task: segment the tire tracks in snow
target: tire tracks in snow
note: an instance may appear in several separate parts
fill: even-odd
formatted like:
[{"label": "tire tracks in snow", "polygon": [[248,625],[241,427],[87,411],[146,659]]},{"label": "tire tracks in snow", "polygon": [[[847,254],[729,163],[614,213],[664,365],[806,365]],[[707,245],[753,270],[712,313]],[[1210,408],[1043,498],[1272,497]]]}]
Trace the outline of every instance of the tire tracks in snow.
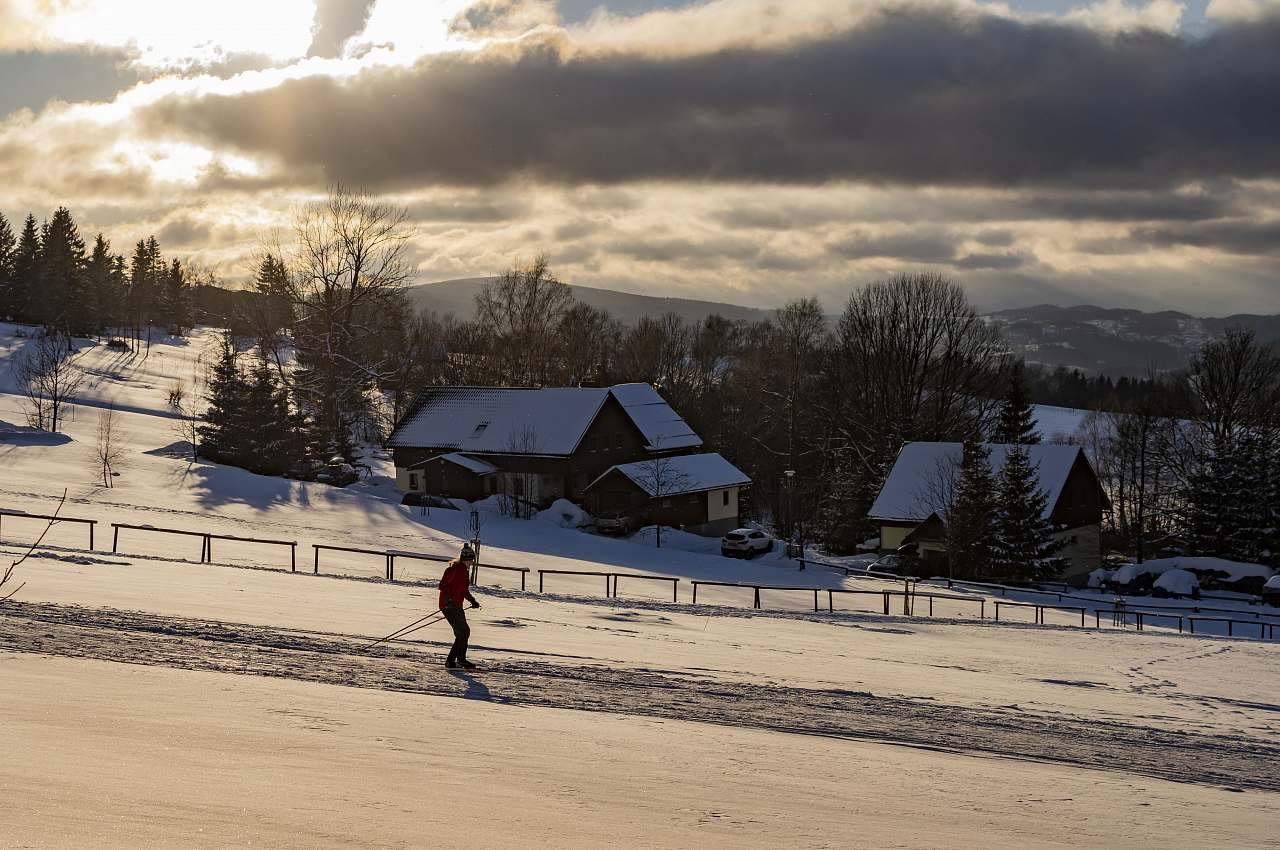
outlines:
[{"label": "tire tracks in snow", "polygon": [[0,607],[0,650],[277,678],[426,695],[483,699],[497,703],[602,712],[754,728],[782,732],[878,742],[973,755],[1058,763],[1239,790],[1280,791],[1280,747],[1245,735],[1216,735],[1088,718],[940,704],[934,701],[884,697],[842,689],[805,689],[774,684],[733,682],[646,669],[563,664],[521,659],[495,662],[478,675],[447,672],[441,668],[439,647],[408,641],[360,652],[368,637],[11,600]]}]

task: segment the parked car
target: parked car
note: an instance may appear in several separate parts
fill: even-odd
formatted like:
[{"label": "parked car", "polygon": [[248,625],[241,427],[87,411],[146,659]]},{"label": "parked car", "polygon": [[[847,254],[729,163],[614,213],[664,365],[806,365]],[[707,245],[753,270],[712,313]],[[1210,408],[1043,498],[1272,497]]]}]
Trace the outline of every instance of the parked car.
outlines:
[{"label": "parked car", "polygon": [[603,534],[627,536],[634,532],[636,525],[635,519],[631,515],[621,512],[607,512],[595,515],[595,526],[598,533]]},{"label": "parked car", "polygon": [[749,558],[761,553],[772,551],[774,541],[767,533],[758,530],[742,528],[729,532],[723,536],[721,543],[721,552],[723,556]]}]

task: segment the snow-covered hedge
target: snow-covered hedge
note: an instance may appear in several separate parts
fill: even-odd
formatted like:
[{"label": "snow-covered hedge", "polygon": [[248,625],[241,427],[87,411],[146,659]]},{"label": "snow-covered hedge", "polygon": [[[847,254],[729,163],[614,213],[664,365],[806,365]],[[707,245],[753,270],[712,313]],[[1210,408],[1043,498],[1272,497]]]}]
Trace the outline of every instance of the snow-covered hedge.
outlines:
[{"label": "snow-covered hedge", "polygon": [[536,519],[546,522],[550,522],[563,528],[580,528],[591,524],[593,518],[580,507],[565,499],[556,499],[549,508],[538,513]]},{"label": "snow-covered hedge", "polygon": [[1189,571],[1184,569],[1172,569],[1163,573],[1155,580],[1153,588],[1153,596],[1174,598],[1189,597],[1195,597],[1199,595],[1200,586],[1197,577]]},{"label": "snow-covered hedge", "polygon": [[1184,571],[1193,575],[1203,589],[1217,589],[1257,594],[1261,592],[1264,583],[1275,575],[1275,570],[1264,565],[1231,561],[1219,558],[1198,556],[1194,557],[1174,557],[1127,564],[1118,569],[1107,583],[1119,591],[1127,593],[1146,593],[1153,588],[1158,578],[1171,571]]}]

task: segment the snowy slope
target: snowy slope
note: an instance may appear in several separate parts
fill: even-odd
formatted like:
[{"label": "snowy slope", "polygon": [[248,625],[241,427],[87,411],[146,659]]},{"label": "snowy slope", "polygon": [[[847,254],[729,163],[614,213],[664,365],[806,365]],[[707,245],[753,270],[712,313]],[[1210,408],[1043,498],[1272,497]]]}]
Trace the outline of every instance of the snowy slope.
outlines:
[{"label": "snowy slope", "polygon": [[[750,611],[750,590],[701,588],[698,605],[663,601],[669,585],[622,579],[619,600],[606,600],[597,577],[547,576],[547,593],[517,591],[508,574],[482,574],[481,609],[472,613],[474,657],[492,669],[481,676],[451,676],[439,668],[446,638],[440,625],[368,654],[360,646],[435,608],[438,563],[397,562],[398,583],[384,582],[381,558],[324,553],[321,576],[309,575],[311,542],[453,554],[467,528],[464,513],[401,508],[384,461],[372,460],[373,476],[343,491],[185,460],[164,404],[169,382],[189,373],[213,335],[206,331],[183,343],[156,345],[144,360],[90,348],[81,355],[94,380],[69,420],[66,442],[11,434],[0,437],[0,508],[49,511],[67,488],[67,515],[295,540],[302,544],[299,573],[288,572],[287,550],[215,541],[214,565],[199,564],[197,540],[126,532],[115,555],[100,524],[97,551],[89,552],[82,527],[56,526],[41,553],[19,566],[20,593],[0,610],[0,789],[0,845],[49,847],[784,846],[1268,846],[1276,823],[1280,729],[1275,725],[1280,644],[1150,631],[1080,630],[1077,615],[1048,612],[1049,627],[975,621],[974,605],[939,600],[934,618],[882,614],[879,594],[843,598],[844,613],[813,615],[811,593],[764,593],[767,612]],[[813,569],[799,572],[780,556],[743,563],[714,555],[716,542],[671,535],[692,552],[584,534],[556,517],[524,522],[485,513],[482,560],[536,568],[604,570],[824,588],[874,589],[894,586]],[[130,451],[115,488],[102,488],[86,462],[98,408],[115,403]],[[7,518],[0,533],[0,562],[8,563],[41,531],[40,523]],[[0,421],[21,424],[21,409],[0,361]],[[0,331],[0,357],[22,343]]]}]

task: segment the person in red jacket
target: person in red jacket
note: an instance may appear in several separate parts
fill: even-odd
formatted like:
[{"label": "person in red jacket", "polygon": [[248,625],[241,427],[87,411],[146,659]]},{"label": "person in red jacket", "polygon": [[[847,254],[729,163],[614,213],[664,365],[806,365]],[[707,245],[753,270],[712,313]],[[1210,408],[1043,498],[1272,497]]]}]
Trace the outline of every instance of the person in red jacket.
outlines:
[{"label": "person in red jacket", "polygon": [[469,601],[471,608],[477,609],[481,607],[469,591],[470,571],[476,555],[468,543],[463,545],[459,558],[449,563],[439,582],[439,601],[441,610],[453,629],[455,639],[445,663],[446,669],[476,669],[476,665],[466,659],[470,631],[462,604],[464,600]]}]

